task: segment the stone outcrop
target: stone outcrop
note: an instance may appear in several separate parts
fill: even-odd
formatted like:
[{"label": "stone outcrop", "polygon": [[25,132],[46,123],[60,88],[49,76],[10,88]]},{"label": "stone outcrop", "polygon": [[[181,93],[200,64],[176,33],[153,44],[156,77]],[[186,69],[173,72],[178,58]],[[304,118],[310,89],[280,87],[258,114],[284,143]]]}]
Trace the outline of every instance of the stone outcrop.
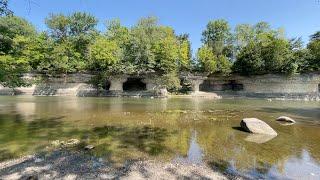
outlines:
[{"label": "stone outcrop", "polygon": [[[188,74],[179,76],[182,79],[186,79],[190,84],[191,94],[197,94],[204,92],[216,93],[223,97],[244,97],[267,98],[274,98],[286,100],[303,100],[307,101],[311,100],[320,101],[320,74],[312,73],[314,74],[303,74],[290,76],[276,75],[267,75],[247,77],[234,75],[226,76],[207,76],[206,74],[198,75],[192,75]],[[40,74],[26,74],[25,79],[42,79],[42,81],[29,87],[18,87],[14,89],[0,86],[0,95],[23,95],[46,96],[133,96],[157,96],[157,94],[164,94],[159,92],[162,86],[154,75],[141,75],[131,76],[127,75],[119,76],[119,75],[106,78],[103,89],[97,89],[92,83],[93,74],[75,73],[76,74],[59,75],[44,77]],[[124,90],[124,84],[129,81],[130,78],[138,79],[145,84],[145,90],[133,93],[132,91]]]},{"label": "stone outcrop", "polygon": [[273,129],[266,123],[263,121],[256,118],[246,118],[242,120],[240,124],[242,129],[247,132],[257,134],[264,134],[273,136],[277,136],[277,132]]},{"label": "stone outcrop", "polygon": [[109,79],[110,83],[110,86],[109,90],[112,91],[117,91],[122,92],[123,90],[123,83],[127,81],[127,77],[113,77]]}]

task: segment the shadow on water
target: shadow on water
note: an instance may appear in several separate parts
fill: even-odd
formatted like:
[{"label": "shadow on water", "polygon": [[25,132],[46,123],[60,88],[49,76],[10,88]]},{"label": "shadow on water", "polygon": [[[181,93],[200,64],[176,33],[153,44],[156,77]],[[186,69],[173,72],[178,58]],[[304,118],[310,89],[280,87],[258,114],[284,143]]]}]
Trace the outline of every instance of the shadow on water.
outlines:
[{"label": "shadow on water", "polygon": [[[36,152],[45,149],[46,146],[50,146],[50,143],[55,140],[67,140],[73,138],[81,139],[86,144],[90,143],[95,144],[97,153],[98,154],[110,156],[114,153],[116,154],[120,151],[133,153],[138,152],[146,153],[149,155],[154,156],[171,151],[165,146],[164,141],[175,132],[163,128],[147,126],[127,126],[119,125],[96,127],[85,129],[84,128],[80,129],[73,125],[68,124],[65,116],[60,116],[36,119],[25,121],[23,117],[15,114],[14,115],[0,114],[0,139],[0,160],[12,159],[12,158],[20,156],[26,153]],[[31,144],[35,144],[32,147]]]},{"label": "shadow on water", "polygon": [[243,132],[247,132],[241,127],[232,127],[232,129]]},{"label": "shadow on water", "polygon": [[119,145],[118,147],[126,149],[127,148],[133,148],[137,149],[142,152],[148,153],[150,155],[157,155],[161,153],[167,149],[163,144],[166,137],[170,135],[170,134],[166,129],[162,128],[146,126],[140,127],[130,127],[132,128],[121,126],[106,126],[102,127],[97,127],[88,133],[92,133],[100,138],[104,138],[111,137],[113,141],[119,141]]}]

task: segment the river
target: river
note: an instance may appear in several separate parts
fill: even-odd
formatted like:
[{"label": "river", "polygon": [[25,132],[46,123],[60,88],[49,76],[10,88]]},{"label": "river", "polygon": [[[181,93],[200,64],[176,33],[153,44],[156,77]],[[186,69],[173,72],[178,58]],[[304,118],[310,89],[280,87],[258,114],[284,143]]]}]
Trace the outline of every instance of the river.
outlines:
[{"label": "river", "polygon": [[[128,159],[148,159],[170,162],[176,161],[197,164],[205,164],[220,171],[232,174],[237,174],[255,178],[269,178],[320,179],[320,102],[288,101],[269,101],[262,99],[229,99],[215,100],[196,98],[175,98],[163,99],[131,98],[89,98],[67,97],[41,97],[18,96],[14,97],[0,97],[0,162],[21,156],[44,151],[54,140],[80,139],[83,143],[95,145],[92,154],[115,163],[122,163]],[[239,126],[241,119],[246,117],[255,117],[263,120],[278,132],[278,136],[272,139],[247,133],[240,130]],[[295,125],[286,126],[275,121],[277,117],[282,115],[289,116],[297,121]]]}]

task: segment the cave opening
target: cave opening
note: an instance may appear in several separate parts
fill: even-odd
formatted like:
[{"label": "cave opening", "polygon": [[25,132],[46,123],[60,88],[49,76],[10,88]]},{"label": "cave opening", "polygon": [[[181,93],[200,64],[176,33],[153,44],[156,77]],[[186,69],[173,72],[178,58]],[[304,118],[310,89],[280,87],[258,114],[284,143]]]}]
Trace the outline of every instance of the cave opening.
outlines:
[{"label": "cave opening", "polygon": [[243,84],[238,83],[234,80],[230,80],[229,83],[223,84],[222,90],[223,89],[225,91],[242,91],[244,89]]},{"label": "cave opening", "polygon": [[214,91],[214,86],[215,88],[214,83],[215,82],[208,80],[204,80],[202,84],[200,84],[199,89],[201,91],[207,92],[211,92]]},{"label": "cave opening", "polygon": [[142,82],[142,79],[140,78],[128,78],[128,79],[123,85],[123,90],[126,91],[145,91],[146,89],[146,84]]}]

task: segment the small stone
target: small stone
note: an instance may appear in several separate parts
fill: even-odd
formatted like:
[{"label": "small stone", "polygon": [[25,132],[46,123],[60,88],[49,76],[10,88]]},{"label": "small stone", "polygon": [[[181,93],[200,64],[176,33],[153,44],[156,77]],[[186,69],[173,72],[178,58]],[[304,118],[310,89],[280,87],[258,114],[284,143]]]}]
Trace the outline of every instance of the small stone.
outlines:
[{"label": "small stone", "polygon": [[87,150],[91,150],[95,148],[93,145],[87,145],[87,147],[86,145],[84,149]]},{"label": "small stone", "polygon": [[35,163],[39,163],[43,161],[44,160],[40,158],[36,158],[34,161]]},{"label": "small stone", "polygon": [[296,123],[296,121],[289,117],[285,116],[280,116],[282,117],[279,117],[275,120],[277,121],[291,123]]},{"label": "small stone", "polygon": [[65,145],[69,147],[74,146],[80,143],[81,142],[77,139],[71,139],[67,141]]},{"label": "small stone", "polygon": [[27,176],[23,176],[19,179],[32,180],[38,180],[38,177],[35,175],[25,175]]},{"label": "small stone", "polygon": [[57,147],[58,147],[64,144],[64,141],[54,140],[56,141],[52,141],[51,144],[52,146]]}]

